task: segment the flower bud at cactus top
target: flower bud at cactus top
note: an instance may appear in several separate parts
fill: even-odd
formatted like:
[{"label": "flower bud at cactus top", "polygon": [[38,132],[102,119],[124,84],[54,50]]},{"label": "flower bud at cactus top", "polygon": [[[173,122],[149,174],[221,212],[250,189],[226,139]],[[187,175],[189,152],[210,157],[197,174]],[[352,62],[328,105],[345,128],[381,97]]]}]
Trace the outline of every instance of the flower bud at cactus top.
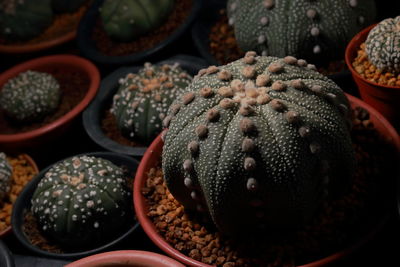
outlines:
[{"label": "flower bud at cactus top", "polygon": [[132,216],[131,193],[122,169],[105,159],[89,156],[73,157],[56,164],[48,170],[38,185],[32,197],[32,212],[38,221],[39,227],[48,237],[65,246],[85,246],[99,242],[104,242],[108,238],[115,238],[115,234],[123,230],[127,223],[128,217]]},{"label": "flower bud at cactus top", "polygon": [[34,38],[44,31],[53,21],[53,12],[52,12],[50,0],[0,0],[0,36],[8,40],[26,40]]},{"label": "flower bud at cactus top", "polygon": [[[312,217],[317,209],[327,200],[341,195],[350,188],[355,166],[355,157],[348,127],[350,106],[344,93],[334,82],[314,70],[315,66],[309,64],[304,60],[289,56],[282,59],[274,57],[258,57],[255,52],[247,52],[246,57],[221,67],[213,66],[201,71],[188,88],[187,93],[173,103],[168,113],[167,131],[162,155],[162,167],[168,188],[175,198],[189,210],[203,211],[223,233],[233,235],[244,234],[264,229],[291,229],[306,224]],[[171,108],[175,105],[181,106],[178,113]],[[184,102],[190,94],[192,101]]]},{"label": "flower bud at cactus top", "polygon": [[52,0],[51,2],[53,11],[57,13],[64,13],[69,12],[67,13],[74,12],[84,4],[88,1],[86,0]]},{"label": "flower bud at cactus top", "polygon": [[0,92],[0,107],[6,112],[9,117],[18,121],[27,122],[37,121],[56,110],[59,104],[61,96],[60,86],[55,78],[49,74],[29,70],[19,74],[15,77],[9,80],[2,88]]},{"label": "flower bud at cactus top", "polygon": [[111,112],[115,115],[118,127],[123,135],[130,139],[140,141],[147,144],[151,142],[162,130],[162,121],[165,119],[167,111],[172,102],[184,92],[193,79],[190,75],[180,68],[178,64],[157,66],[146,63],[142,69],[136,74],[131,73],[120,80],[120,86],[118,91],[114,96]]},{"label": "flower bud at cactus top", "polygon": [[169,15],[174,5],[174,0],[105,0],[100,9],[100,13],[104,29],[111,38],[124,42],[128,42],[155,29],[161,25]]},{"label": "flower bud at cactus top", "polygon": [[8,161],[7,162],[6,156],[5,154],[1,152],[0,155],[0,207],[2,207],[4,198],[7,196],[11,188],[12,168]]},{"label": "flower bud at cactus top", "polygon": [[374,0],[329,0],[321,1],[299,0],[228,0],[227,5],[227,10],[229,21],[234,27],[235,34],[239,47],[244,51],[254,50],[262,55],[282,57],[289,55],[315,61],[316,62],[333,59],[342,59],[346,45],[356,33],[373,22],[375,15],[375,7]]},{"label": "flower bud at cactus top", "polygon": [[394,18],[389,18],[382,21],[375,26],[369,33],[365,43],[366,45],[366,52],[369,60],[380,70],[395,73],[395,74],[400,73],[400,16]]}]

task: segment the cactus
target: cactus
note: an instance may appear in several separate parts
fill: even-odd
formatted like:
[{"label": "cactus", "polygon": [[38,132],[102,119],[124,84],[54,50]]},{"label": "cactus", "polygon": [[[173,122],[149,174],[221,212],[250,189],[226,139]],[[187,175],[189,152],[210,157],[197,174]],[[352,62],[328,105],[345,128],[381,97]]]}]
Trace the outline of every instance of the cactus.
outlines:
[{"label": "cactus", "polygon": [[162,168],[168,189],[186,209],[202,211],[210,217],[219,230],[228,235],[243,234],[264,229],[291,229],[307,223],[321,204],[339,196],[349,188],[354,170],[355,159],[349,132],[349,103],[341,89],[333,82],[315,70],[315,66],[291,56],[283,58],[256,56],[256,52],[247,52],[244,58],[221,67],[212,66],[199,72],[183,96],[172,104],[163,123],[166,128],[162,158]]},{"label": "cactus", "polygon": [[5,84],[0,92],[0,105],[5,111],[8,116],[20,122],[29,122],[38,121],[55,110],[58,106],[61,96],[61,92],[60,87],[56,79],[50,74],[33,71],[27,71],[17,75],[16,77],[11,79]]},{"label": "cactus", "polygon": [[39,227],[47,236],[61,245],[68,246],[85,246],[99,242],[104,242],[108,238],[115,236],[116,231],[120,231],[127,222],[127,216],[131,216],[131,193],[121,168],[104,159],[90,156],[75,156],[54,165],[48,170],[38,185],[31,200],[32,204],[31,210],[38,222]]},{"label": "cactus", "polygon": [[379,70],[395,73],[400,73],[400,16],[394,18],[389,18],[382,21],[375,26],[369,33],[365,43],[366,45],[366,51],[368,58],[374,66],[375,65]]},{"label": "cactus", "polygon": [[162,122],[170,105],[179,95],[183,93],[192,80],[191,76],[181,69],[178,64],[172,65],[154,66],[147,62],[142,69],[136,74],[128,74],[125,78],[120,80],[120,87],[117,93],[114,95],[111,113],[115,115],[118,127],[123,135],[130,139],[134,139],[146,143],[150,142],[162,131]]},{"label": "cactus", "polygon": [[53,21],[53,14],[50,3],[51,0],[0,0],[0,36],[7,40],[26,40],[34,38],[44,31]]},{"label": "cactus", "polygon": [[0,207],[2,207],[4,198],[7,196],[11,188],[12,168],[8,161],[7,162],[6,156],[5,154],[1,152],[0,155]]},{"label": "cactus", "polygon": [[86,0],[52,0],[52,8],[54,12],[59,13],[69,13],[74,12],[84,4],[88,1]]},{"label": "cactus", "polygon": [[342,58],[346,45],[357,32],[372,22],[375,16],[374,0],[330,0],[320,1],[298,0],[261,0],[257,1],[249,0],[229,0],[227,4],[229,23],[233,24],[238,45],[244,51],[254,50],[262,55],[282,57],[289,55],[319,62],[332,59]]},{"label": "cactus", "polygon": [[172,10],[174,4],[174,0],[150,0],[152,1],[144,0],[105,0],[100,9],[100,13],[103,25],[106,32],[110,37],[119,41],[128,42],[161,26]]}]

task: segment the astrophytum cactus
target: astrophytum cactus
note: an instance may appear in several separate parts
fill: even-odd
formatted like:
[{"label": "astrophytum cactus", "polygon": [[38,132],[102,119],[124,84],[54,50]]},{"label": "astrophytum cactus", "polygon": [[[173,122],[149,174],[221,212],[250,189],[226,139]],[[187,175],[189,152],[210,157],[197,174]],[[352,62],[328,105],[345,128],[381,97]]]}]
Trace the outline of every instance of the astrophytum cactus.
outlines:
[{"label": "astrophytum cactus", "polygon": [[100,13],[103,25],[106,32],[110,37],[120,41],[130,41],[157,28],[163,23],[170,13],[174,4],[174,0],[105,0],[100,9]]},{"label": "astrophytum cactus", "polygon": [[123,229],[131,213],[131,192],[127,184],[126,178],[121,168],[107,160],[91,156],[76,156],[56,164],[48,170],[38,185],[31,200],[32,204],[31,210],[38,222],[39,227],[47,236],[61,245],[68,246],[85,246],[102,242]]},{"label": "astrophytum cactus", "polygon": [[0,106],[10,118],[23,122],[31,122],[40,120],[45,116],[54,111],[59,105],[61,94],[60,86],[56,79],[51,74],[28,70],[28,71],[19,74],[15,77],[9,80],[2,88],[0,92]]},{"label": "astrophytum cactus", "polygon": [[244,58],[220,67],[212,66],[199,72],[185,94],[171,105],[168,115],[164,120],[166,131],[162,157],[162,167],[168,188],[173,195],[186,209],[204,211],[223,233],[236,235],[264,229],[295,228],[307,222],[324,202],[341,195],[349,188],[354,169],[355,159],[349,132],[349,103],[343,92],[334,82],[315,71],[315,67],[304,60],[289,56],[284,58],[257,56],[255,52],[247,52]]},{"label": "astrophytum cactus", "polygon": [[53,12],[52,12],[50,0],[0,0],[0,36],[8,40],[25,40],[33,38],[37,36],[47,28],[53,22]]},{"label": "astrophytum cactus", "polygon": [[2,207],[3,201],[4,199],[8,194],[11,188],[12,168],[7,159],[5,154],[1,152],[0,155],[0,207]]},{"label": "astrophytum cactus", "polygon": [[137,140],[146,143],[150,142],[162,131],[162,121],[166,115],[168,109],[172,102],[185,91],[186,87],[191,83],[192,79],[190,75],[180,68],[178,64],[172,65],[165,64],[161,66],[157,66],[147,63],[144,66],[137,74],[131,73],[124,78],[120,80],[120,87],[113,99],[113,103],[111,111],[115,116],[118,127],[123,135],[132,140]]},{"label": "astrophytum cactus", "polygon": [[233,24],[236,38],[239,46],[243,51],[253,50],[264,55],[283,57],[289,55],[303,58],[308,60],[319,61],[328,60],[334,58],[342,58],[346,45],[356,33],[372,22],[375,16],[374,0],[328,0],[320,1],[298,0],[229,0],[227,4],[229,23]]},{"label": "astrophytum cactus", "polygon": [[400,73],[400,16],[394,18],[389,18],[382,21],[375,26],[369,33],[365,43],[366,45],[366,51],[368,58],[374,66],[375,65],[379,70],[395,73]]}]

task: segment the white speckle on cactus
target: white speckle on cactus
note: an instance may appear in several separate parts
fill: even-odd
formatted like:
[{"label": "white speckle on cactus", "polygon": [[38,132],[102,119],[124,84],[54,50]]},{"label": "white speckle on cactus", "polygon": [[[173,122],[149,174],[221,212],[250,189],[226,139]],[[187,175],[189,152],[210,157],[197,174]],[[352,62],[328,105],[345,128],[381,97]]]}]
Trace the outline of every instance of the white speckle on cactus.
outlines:
[{"label": "white speckle on cactus", "polygon": [[189,188],[192,188],[193,186],[193,182],[190,178],[186,177],[184,180],[184,185]]},{"label": "white speckle on cactus", "polygon": [[247,181],[246,185],[247,189],[248,190],[252,192],[257,191],[258,189],[258,183],[256,179],[254,178],[249,178]]},{"label": "white speckle on cactus", "polygon": [[268,25],[269,21],[268,17],[262,17],[260,20],[261,25],[265,26]]},{"label": "white speckle on cactus", "polygon": [[262,35],[258,36],[257,42],[260,44],[263,44],[266,40],[266,39],[265,35]]},{"label": "white speckle on cactus", "polygon": [[231,17],[230,19],[229,17],[228,24],[232,26],[234,23],[234,18]]},{"label": "white speckle on cactus", "polygon": [[99,226],[99,222],[94,222],[94,226],[93,224],[94,228],[98,228]]},{"label": "white speckle on cactus", "polygon": [[319,45],[315,45],[313,48],[313,52],[314,54],[318,54],[321,53],[321,47]]},{"label": "white speckle on cactus", "polygon": [[191,191],[190,195],[193,200],[199,200],[199,199],[198,195],[196,191]]},{"label": "white speckle on cactus", "polygon": [[310,130],[309,128],[305,126],[301,126],[298,131],[300,136],[304,138],[310,136],[311,131]]},{"label": "white speckle on cactus", "polygon": [[310,31],[311,35],[315,37],[319,35],[320,33],[320,31],[318,27],[312,27]]}]

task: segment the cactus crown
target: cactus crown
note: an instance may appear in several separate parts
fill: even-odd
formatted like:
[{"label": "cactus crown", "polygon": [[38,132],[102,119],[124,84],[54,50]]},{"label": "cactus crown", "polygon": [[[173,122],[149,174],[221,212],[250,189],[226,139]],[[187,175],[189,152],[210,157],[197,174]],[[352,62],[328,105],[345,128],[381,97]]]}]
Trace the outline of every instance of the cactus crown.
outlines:
[{"label": "cactus crown", "polygon": [[395,73],[400,73],[400,16],[394,18],[389,18],[382,21],[375,26],[369,33],[365,43],[366,45],[366,52],[369,60],[379,69],[383,71],[387,71]]},{"label": "cactus crown", "polygon": [[3,200],[10,190],[11,186],[12,168],[7,159],[5,154],[1,152],[0,155],[0,207],[1,205]]},{"label": "cactus crown", "polygon": [[111,111],[115,116],[117,121],[118,126],[124,136],[131,139],[135,139],[147,143],[151,142],[162,130],[162,122],[170,105],[177,97],[183,93],[192,80],[191,76],[180,68],[178,64],[170,65],[155,66],[147,62],[142,69],[136,74],[131,73],[119,81],[120,87],[118,91],[114,96]]},{"label": "cactus crown", "polygon": [[238,45],[245,51],[254,50],[265,55],[282,57],[290,55],[316,61],[321,61],[321,55],[324,54],[324,59],[338,58],[342,56],[347,42],[360,30],[371,23],[375,15],[375,9],[373,0],[328,0],[324,1],[294,0],[284,0],[280,1],[272,0],[228,0],[227,9],[230,24],[233,24]]},{"label": "cactus crown", "polygon": [[5,84],[0,92],[0,105],[10,117],[16,120],[29,122],[39,120],[54,111],[58,106],[61,95],[60,86],[55,78],[49,74],[29,70],[19,74],[15,77],[11,79]]},{"label": "cactus crown", "polygon": [[304,60],[289,56],[282,59],[274,57],[258,57],[255,52],[247,52],[246,56],[242,59],[221,67],[212,66],[199,72],[185,94],[171,105],[168,115],[163,121],[167,129],[162,157],[162,167],[169,191],[188,209],[205,211],[221,231],[228,234],[243,234],[269,226],[273,228],[293,228],[309,220],[315,211],[327,198],[341,195],[348,187],[354,171],[355,160],[348,128],[349,124],[349,104],[341,89],[329,79],[315,71],[315,67]]},{"label": "cactus crown", "polygon": [[115,232],[120,227],[125,224],[124,219],[130,210],[129,197],[131,193],[127,185],[122,169],[105,159],[89,156],[79,156],[70,158],[54,165],[46,173],[38,185],[32,197],[32,213],[36,217],[41,228],[47,235],[57,241],[62,245],[86,245],[98,241]]}]

